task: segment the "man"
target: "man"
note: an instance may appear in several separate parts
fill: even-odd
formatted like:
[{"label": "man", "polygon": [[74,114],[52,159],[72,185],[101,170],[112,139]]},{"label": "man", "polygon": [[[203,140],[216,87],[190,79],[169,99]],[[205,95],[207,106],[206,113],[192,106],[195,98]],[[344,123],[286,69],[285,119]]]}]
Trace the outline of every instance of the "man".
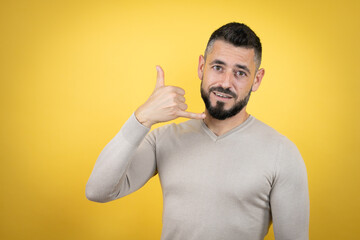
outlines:
[{"label": "man", "polygon": [[[263,240],[272,221],[276,240],[308,240],[309,212],[309,201],[306,168],[296,146],[285,137],[246,112],[246,106],[252,92],[258,89],[264,74],[264,69],[259,68],[261,60],[261,43],[255,33],[246,25],[237,23],[229,23],[216,30],[211,36],[203,56],[199,56],[198,75],[201,80],[201,94],[206,107],[204,114],[186,112],[184,90],[178,87],[164,85],[164,72],[159,66],[155,90],[146,102],[136,110],[120,131],[101,152],[87,185],[86,192],[88,199],[99,202],[106,202],[122,197],[135,191],[145,184],[153,175],[159,174],[164,197],[162,240],[169,240],[203,240],[235,239],[248,240]],[[183,123],[166,125],[148,133],[153,124],[172,120],[178,117],[194,118]]]}]

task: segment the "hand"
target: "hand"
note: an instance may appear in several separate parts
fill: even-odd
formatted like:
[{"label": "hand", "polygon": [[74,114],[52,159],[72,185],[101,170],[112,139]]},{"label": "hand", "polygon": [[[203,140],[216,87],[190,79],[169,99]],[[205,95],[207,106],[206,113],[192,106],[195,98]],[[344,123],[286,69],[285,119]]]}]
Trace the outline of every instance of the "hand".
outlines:
[{"label": "hand", "polygon": [[205,119],[205,113],[193,113],[184,111],[189,107],[185,103],[185,91],[181,88],[173,86],[165,86],[164,81],[164,72],[160,66],[156,66],[157,72],[157,80],[155,88],[153,92],[146,102],[138,108],[135,112],[135,116],[140,123],[150,128],[155,123],[170,121],[175,119],[179,117],[183,117],[195,119]]}]

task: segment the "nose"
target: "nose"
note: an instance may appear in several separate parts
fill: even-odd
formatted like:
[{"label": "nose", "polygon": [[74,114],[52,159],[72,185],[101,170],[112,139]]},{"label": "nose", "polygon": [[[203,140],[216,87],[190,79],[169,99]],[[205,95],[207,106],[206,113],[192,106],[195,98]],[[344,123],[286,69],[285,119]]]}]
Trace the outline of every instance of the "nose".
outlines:
[{"label": "nose", "polygon": [[227,72],[223,74],[222,79],[220,83],[221,86],[225,89],[231,88],[232,84],[232,76],[233,78],[232,72]]}]

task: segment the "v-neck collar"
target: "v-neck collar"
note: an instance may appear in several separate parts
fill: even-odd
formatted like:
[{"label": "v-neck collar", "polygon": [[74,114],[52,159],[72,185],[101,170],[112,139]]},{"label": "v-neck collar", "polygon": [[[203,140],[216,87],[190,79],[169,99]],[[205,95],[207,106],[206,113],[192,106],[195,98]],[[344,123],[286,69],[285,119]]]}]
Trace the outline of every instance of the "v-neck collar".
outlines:
[{"label": "v-neck collar", "polygon": [[245,121],[238,126],[223,134],[219,136],[218,136],[210,130],[203,120],[201,121],[201,125],[203,129],[210,138],[214,141],[218,141],[232,134],[233,133],[245,128],[253,122],[255,118],[254,118],[251,114]]}]

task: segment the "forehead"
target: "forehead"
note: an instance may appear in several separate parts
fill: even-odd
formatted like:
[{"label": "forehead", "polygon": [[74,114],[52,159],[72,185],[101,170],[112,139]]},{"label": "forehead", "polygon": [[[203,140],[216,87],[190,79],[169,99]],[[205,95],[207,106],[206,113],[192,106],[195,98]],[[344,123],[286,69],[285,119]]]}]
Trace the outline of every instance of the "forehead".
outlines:
[{"label": "forehead", "polygon": [[216,59],[216,60],[220,60],[224,62],[228,65],[234,65],[239,64],[246,65],[251,68],[253,65],[255,68],[255,54],[254,49],[247,48],[243,47],[238,47],[231,44],[222,40],[216,40],[210,50],[207,56],[207,60],[205,60],[209,63]]}]

